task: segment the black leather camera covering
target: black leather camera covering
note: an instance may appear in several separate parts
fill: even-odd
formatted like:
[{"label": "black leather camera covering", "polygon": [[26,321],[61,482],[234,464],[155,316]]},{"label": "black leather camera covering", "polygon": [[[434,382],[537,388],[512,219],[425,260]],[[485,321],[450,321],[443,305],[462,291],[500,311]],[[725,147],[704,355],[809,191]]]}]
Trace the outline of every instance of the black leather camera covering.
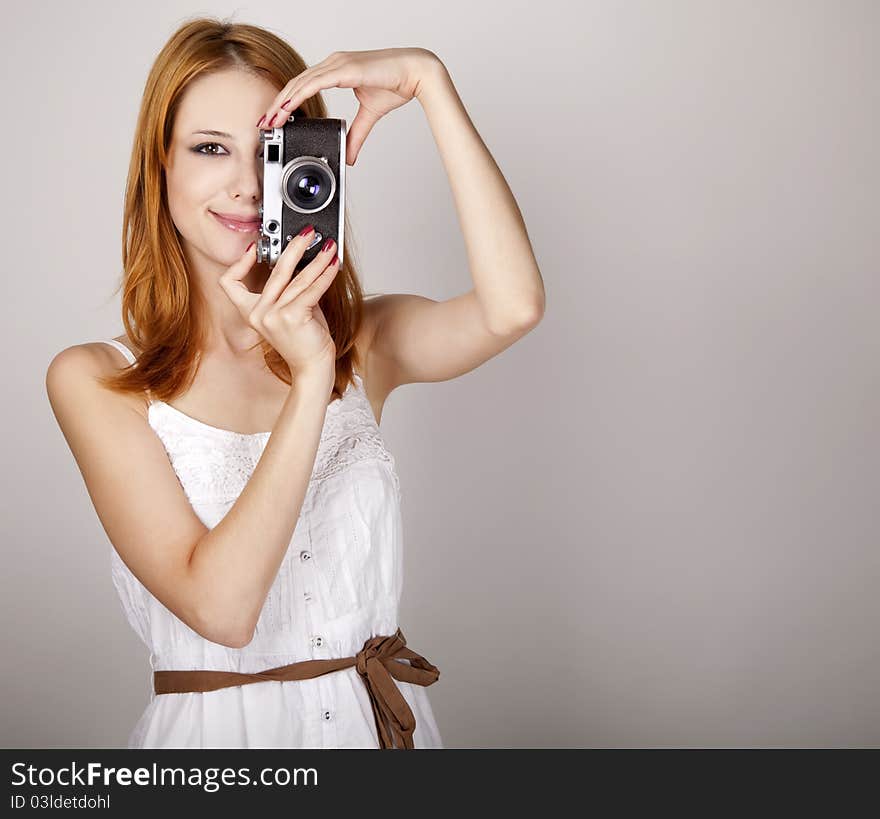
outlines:
[{"label": "black leather camera covering", "polygon": [[293,122],[284,123],[284,148],[283,165],[301,156],[326,157],[328,166],[336,180],[336,187],[332,199],[323,209],[310,214],[297,212],[282,202],[281,253],[288,243],[288,236],[295,237],[306,225],[311,224],[324,238],[305,253],[294,269],[298,272],[317,256],[327,238],[333,238],[339,245],[340,214],[344,209],[340,164],[342,149],[341,141],[343,120],[331,118],[295,118]]}]

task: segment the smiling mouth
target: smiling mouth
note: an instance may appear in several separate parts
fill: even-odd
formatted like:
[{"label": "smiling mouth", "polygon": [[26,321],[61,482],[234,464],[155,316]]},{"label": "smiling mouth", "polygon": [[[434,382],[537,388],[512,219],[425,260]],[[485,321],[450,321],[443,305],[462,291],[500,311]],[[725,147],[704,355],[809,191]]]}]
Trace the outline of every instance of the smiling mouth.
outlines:
[{"label": "smiling mouth", "polygon": [[212,216],[223,226],[235,232],[244,233],[252,233],[258,231],[262,222],[258,220],[251,222],[240,222],[224,218],[211,211]]}]

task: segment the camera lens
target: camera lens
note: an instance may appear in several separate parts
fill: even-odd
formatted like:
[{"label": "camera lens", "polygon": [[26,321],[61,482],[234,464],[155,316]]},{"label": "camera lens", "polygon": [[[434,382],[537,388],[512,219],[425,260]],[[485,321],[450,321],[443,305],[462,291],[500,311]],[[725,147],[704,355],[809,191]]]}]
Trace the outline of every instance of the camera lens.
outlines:
[{"label": "camera lens", "polygon": [[302,213],[308,213],[320,210],[330,202],[335,191],[336,183],[335,177],[326,163],[315,157],[301,157],[288,165],[284,170],[282,184],[282,192],[288,206]]},{"label": "camera lens", "polygon": [[286,187],[291,200],[304,209],[315,209],[327,201],[332,186],[329,174],[323,169],[315,165],[304,165],[293,172],[288,178]]}]

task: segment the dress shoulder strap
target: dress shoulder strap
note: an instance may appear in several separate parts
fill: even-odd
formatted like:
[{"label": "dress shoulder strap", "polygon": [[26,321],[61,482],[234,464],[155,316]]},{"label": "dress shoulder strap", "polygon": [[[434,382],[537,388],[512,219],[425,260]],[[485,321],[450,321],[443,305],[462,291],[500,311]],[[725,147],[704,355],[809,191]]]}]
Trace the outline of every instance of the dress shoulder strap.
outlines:
[{"label": "dress shoulder strap", "polygon": [[129,363],[133,365],[137,361],[132,351],[124,344],[114,339],[102,339],[100,343],[106,343],[115,347],[125,356]]},{"label": "dress shoulder strap", "polygon": [[[131,366],[136,363],[136,358],[133,352],[124,344],[114,339],[101,339],[99,343],[106,343],[112,345],[124,355]],[[147,399],[149,404],[155,403],[151,392],[147,389]]]}]

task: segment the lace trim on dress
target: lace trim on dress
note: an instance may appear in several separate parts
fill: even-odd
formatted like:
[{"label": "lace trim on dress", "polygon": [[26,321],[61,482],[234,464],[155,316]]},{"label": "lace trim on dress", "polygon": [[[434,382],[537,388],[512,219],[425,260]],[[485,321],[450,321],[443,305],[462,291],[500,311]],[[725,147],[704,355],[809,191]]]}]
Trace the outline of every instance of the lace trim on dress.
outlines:
[{"label": "lace trim on dress", "polygon": [[[151,401],[148,411],[149,422],[161,439],[191,502],[227,502],[235,499],[244,489],[272,432],[241,433],[212,426],[198,420],[162,401]],[[400,484],[395,467],[395,459],[386,447],[364,388],[361,376],[355,371],[353,381],[341,396],[328,404],[310,483],[315,484],[340,473],[355,463],[372,458],[387,464],[399,496]],[[119,341],[106,340],[122,352],[131,364],[136,360],[132,351]]]},{"label": "lace trim on dress", "polygon": [[[226,502],[236,499],[246,485],[260,458],[271,433],[242,434],[208,426],[187,416],[180,416],[172,406],[157,402],[150,407],[150,422],[162,441],[177,474],[185,488],[191,502]],[[355,463],[372,458],[387,464],[398,495],[401,491],[394,458],[384,443],[367,397],[359,382],[356,388],[349,387],[343,396],[328,405],[310,481],[311,486],[340,473]]]}]

